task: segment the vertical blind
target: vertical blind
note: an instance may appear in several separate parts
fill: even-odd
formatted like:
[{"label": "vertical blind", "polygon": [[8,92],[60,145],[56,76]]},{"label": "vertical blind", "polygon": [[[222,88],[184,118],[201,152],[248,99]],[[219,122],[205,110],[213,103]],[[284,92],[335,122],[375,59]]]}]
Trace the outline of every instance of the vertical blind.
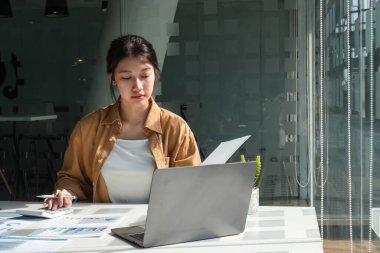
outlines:
[{"label": "vertical blind", "polygon": [[[319,0],[316,5],[319,10],[319,33],[316,37],[319,41],[317,71],[319,75],[317,82],[318,93],[315,114],[319,122],[316,134],[319,140],[318,150],[319,156],[316,161],[320,179],[320,183],[315,186],[321,190],[315,194],[320,197],[320,220],[322,240],[342,239],[347,243],[346,247],[352,252],[356,251],[359,246],[362,252],[366,251],[371,252],[372,238],[371,224],[373,199],[374,134],[375,130],[375,70],[374,65],[375,33],[374,25],[377,3],[373,0]],[[346,224],[338,229],[336,224]]]}]

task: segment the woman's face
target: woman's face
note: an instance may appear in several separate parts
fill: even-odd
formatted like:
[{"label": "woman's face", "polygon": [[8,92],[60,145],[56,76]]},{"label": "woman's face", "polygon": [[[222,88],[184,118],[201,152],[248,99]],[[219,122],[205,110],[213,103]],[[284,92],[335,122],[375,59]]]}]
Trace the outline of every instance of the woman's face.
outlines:
[{"label": "woman's face", "polygon": [[147,105],[149,104],[148,100],[152,94],[154,86],[155,80],[155,73],[153,65],[147,61],[142,58],[138,57],[127,57],[120,61],[115,69],[114,74],[113,84],[116,85],[120,94],[122,101],[129,104],[140,104]]}]

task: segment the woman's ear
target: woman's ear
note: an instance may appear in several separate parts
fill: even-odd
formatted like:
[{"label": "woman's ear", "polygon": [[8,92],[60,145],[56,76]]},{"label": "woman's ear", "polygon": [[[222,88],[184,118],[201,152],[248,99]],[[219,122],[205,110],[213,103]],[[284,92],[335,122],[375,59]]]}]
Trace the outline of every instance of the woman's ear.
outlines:
[{"label": "woman's ear", "polygon": [[108,74],[108,77],[112,84],[112,85],[116,85],[116,83],[114,79],[113,74]]}]

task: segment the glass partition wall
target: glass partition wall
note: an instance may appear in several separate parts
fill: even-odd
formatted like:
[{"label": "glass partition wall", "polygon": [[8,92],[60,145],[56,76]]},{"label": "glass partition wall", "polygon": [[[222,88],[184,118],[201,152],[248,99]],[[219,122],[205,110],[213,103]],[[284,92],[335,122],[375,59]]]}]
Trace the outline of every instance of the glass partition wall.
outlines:
[{"label": "glass partition wall", "polygon": [[[264,166],[264,175],[260,190],[260,196],[263,203],[274,204],[300,204],[307,205],[307,199],[310,194],[308,152],[307,71],[307,44],[301,40],[306,37],[307,21],[307,3],[301,3],[297,7],[297,1],[270,1],[264,0],[228,1],[178,0],[173,23],[168,24],[169,39],[163,69],[163,77],[161,94],[155,98],[165,107],[185,117],[194,132],[203,155],[207,156],[220,142],[245,135],[252,135],[245,145],[230,160],[239,162],[241,153],[249,160],[254,160],[256,155],[261,155]],[[304,10],[299,13],[298,8]]]},{"label": "glass partition wall", "polygon": [[[51,10],[48,4],[54,4],[58,1],[27,0],[27,1],[0,1],[0,116],[56,115],[57,119],[44,121],[0,122],[0,169],[4,177],[0,177],[0,200],[36,200],[34,196],[41,193],[52,191],[57,170],[60,169],[64,152],[70,132],[77,120],[84,115],[89,89],[98,78],[94,74],[98,60],[99,42],[104,29],[105,19],[108,14],[101,9],[102,0],[84,1],[67,1],[67,8],[57,9],[55,15],[45,15],[45,10]],[[120,25],[120,16],[114,15]],[[119,35],[121,29],[114,25]],[[7,14],[7,2],[10,7]],[[103,76],[107,76],[102,69]]]}]

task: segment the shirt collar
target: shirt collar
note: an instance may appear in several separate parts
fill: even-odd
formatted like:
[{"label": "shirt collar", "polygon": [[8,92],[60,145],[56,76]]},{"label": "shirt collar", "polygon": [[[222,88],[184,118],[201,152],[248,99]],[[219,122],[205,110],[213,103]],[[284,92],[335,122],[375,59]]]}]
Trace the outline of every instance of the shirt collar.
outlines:
[{"label": "shirt collar", "polygon": [[151,106],[146,120],[144,126],[146,128],[156,132],[160,134],[162,134],[161,119],[161,110],[159,106],[157,104],[152,97],[149,100]]},{"label": "shirt collar", "polygon": [[110,107],[109,113],[105,116],[101,122],[101,124],[109,125],[115,123],[113,122],[117,122],[121,124],[119,109],[120,101],[120,96],[116,101],[116,102],[110,105],[111,109]]}]

